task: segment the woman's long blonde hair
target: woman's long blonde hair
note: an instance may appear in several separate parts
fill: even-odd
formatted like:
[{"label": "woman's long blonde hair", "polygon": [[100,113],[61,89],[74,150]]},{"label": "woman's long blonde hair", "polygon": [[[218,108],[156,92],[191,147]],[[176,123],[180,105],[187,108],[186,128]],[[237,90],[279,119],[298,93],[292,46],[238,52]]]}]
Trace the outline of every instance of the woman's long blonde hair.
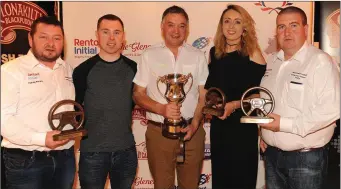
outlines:
[{"label": "woman's long blonde hair", "polygon": [[253,19],[247,11],[242,7],[238,5],[228,5],[226,9],[222,12],[214,40],[215,50],[215,57],[218,59],[222,58],[225,54],[226,44],[226,39],[223,33],[223,28],[222,30],[223,22],[223,17],[225,13],[229,10],[233,10],[241,14],[243,22],[243,33],[241,37],[241,49],[239,50],[243,56],[249,56],[254,54],[255,50],[260,50],[260,47],[258,43],[258,39],[256,35],[255,27],[255,23]]}]

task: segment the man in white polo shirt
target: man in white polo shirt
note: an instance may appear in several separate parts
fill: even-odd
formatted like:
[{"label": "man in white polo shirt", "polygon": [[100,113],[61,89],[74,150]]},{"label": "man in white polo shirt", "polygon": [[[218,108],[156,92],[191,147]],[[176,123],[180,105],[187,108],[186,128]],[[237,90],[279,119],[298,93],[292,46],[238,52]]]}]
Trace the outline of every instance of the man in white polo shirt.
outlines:
[{"label": "man in white polo shirt", "polygon": [[[48,123],[48,114],[51,107],[57,102],[66,99],[74,100],[75,96],[74,91],[74,86],[72,80],[72,67],[60,58],[63,49],[64,39],[64,33],[61,23],[54,17],[44,17],[39,18],[32,23],[29,35],[29,44],[31,48],[27,54],[5,64],[1,66],[1,134],[3,138],[1,145],[4,149],[4,162],[7,188],[24,189],[71,189],[73,184],[75,169],[75,160],[73,146],[74,140],[53,141],[53,135],[60,133],[60,131],[52,131]],[[72,106],[62,106],[57,110],[64,111],[69,111],[74,110]],[[69,125],[65,129],[73,128]]]},{"label": "man in white polo shirt", "polygon": [[[172,6],[165,10],[162,17],[161,28],[164,42],[150,47],[142,55],[138,67],[137,73],[134,79],[135,87],[133,96],[136,104],[147,110],[148,127],[146,133],[146,142],[149,167],[154,180],[154,188],[159,189],[170,188],[174,188],[175,170],[176,168],[179,188],[186,189],[193,189],[198,187],[202,164],[204,156],[204,146],[205,132],[203,128],[200,124],[202,117],[201,110],[204,104],[204,97],[205,93],[204,86],[208,73],[208,67],[204,53],[199,50],[192,47],[184,42],[187,36],[188,28],[188,16],[183,8],[176,6]],[[181,106],[171,103],[167,103],[163,96],[158,92],[156,82],[158,77],[175,73],[186,74],[191,73],[193,76],[193,86],[190,90]],[[166,138],[161,133],[161,127],[165,117],[171,119],[179,119],[181,115],[188,120],[193,117],[193,121],[187,127],[182,129],[182,132],[186,133],[185,140],[190,140],[186,143],[185,162],[182,164],[176,164],[176,153],[179,141]],[[165,85],[160,83],[160,87],[163,93],[166,88]],[[185,91],[188,90],[189,85],[185,86]]]},{"label": "man in white polo shirt", "polygon": [[335,122],[340,116],[340,81],[338,69],[328,54],[307,43],[306,39],[308,32],[307,17],[303,10],[296,7],[287,7],[278,14],[276,22],[277,28],[276,30],[278,42],[281,49],[268,59],[266,72],[261,82],[261,86],[269,89],[274,96],[276,103],[274,111],[269,117],[273,117],[274,121],[267,124],[260,124],[261,128],[262,138],[261,147],[265,155],[266,187],[270,189],[321,189],[327,172],[328,150],[328,144],[333,134],[335,126]]}]

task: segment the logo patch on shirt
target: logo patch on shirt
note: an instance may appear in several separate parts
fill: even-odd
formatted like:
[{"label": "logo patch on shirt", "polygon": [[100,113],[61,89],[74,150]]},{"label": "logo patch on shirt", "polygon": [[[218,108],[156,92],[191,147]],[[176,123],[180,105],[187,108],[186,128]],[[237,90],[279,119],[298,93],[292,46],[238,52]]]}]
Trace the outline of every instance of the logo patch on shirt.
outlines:
[{"label": "logo patch on shirt", "polygon": [[292,79],[298,80],[302,80],[306,78],[307,76],[307,74],[296,72],[292,72],[290,75],[294,78]]},{"label": "logo patch on shirt", "polygon": [[40,74],[38,73],[28,73],[28,77],[27,75],[28,79],[28,84],[31,84],[43,82],[40,78]]}]

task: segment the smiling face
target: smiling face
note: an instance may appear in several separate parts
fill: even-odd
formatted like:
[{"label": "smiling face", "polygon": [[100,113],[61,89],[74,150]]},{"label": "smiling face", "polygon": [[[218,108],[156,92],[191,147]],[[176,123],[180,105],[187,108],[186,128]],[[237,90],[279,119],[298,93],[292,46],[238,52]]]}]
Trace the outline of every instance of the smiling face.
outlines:
[{"label": "smiling face", "polygon": [[240,43],[242,34],[243,34],[243,20],[241,14],[236,11],[231,9],[231,10],[226,11],[224,15],[223,14],[222,25],[222,30],[228,44],[236,44]]},{"label": "smiling face", "polygon": [[186,19],[184,15],[176,13],[170,13],[164,17],[161,27],[162,34],[164,38],[166,46],[170,48],[176,48],[180,47],[183,43],[185,41],[188,27],[187,23],[188,24]]},{"label": "smiling face", "polygon": [[284,13],[286,14],[279,15],[277,18],[276,23],[277,27],[276,31],[278,43],[280,47],[284,52],[284,53],[290,57],[296,53],[303,45],[307,37],[308,31],[308,25],[303,25],[303,21],[301,15],[298,13]]},{"label": "smiling face", "polygon": [[101,49],[101,54],[110,55],[117,55],[121,53],[121,49],[124,41],[124,34],[123,27],[119,21],[117,20],[109,20],[103,19],[99,25],[99,27],[97,31],[96,30],[96,35],[100,49]]},{"label": "smiling face", "polygon": [[60,56],[62,52],[64,43],[64,37],[62,31],[62,30],[59,26],[51,25],[52,24],[39,23],[36,27],[36,32],[35,32],[32,37],[29,33],[29,44],[31,48],[32,52],[37,59],[43,63],[55,63],[55,62]]}]

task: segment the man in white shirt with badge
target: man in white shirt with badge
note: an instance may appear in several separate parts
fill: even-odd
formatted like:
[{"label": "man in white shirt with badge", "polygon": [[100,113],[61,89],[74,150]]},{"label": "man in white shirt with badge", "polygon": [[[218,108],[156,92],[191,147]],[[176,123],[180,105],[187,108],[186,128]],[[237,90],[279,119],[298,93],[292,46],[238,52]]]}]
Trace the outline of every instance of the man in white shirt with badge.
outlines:
[{"label": "man in white shirt with badge", "polygon": [[[61,133],[51,129],[48,122],[48,113],[52,106],[57,102],[67,99],[74,100],[75,96],[74,87],[72,80],[72,67],[60,58],[63,49],[64,41],[64,35],[62,24],[54,17],[47,17],[43,16],[34,21],[31,26],[31,30],[28,35],[29,40],[29,44],[31,48],[27,54],[9,62],[1,66],[1,134],[3,138],[1,145],[4,149],[4,162],[7,188],[24,189],[71,189],[73,184],[75,171],[74,140],[53,141],[53,135]],[[61,107],[59,110],[66,111],[73,111],[73,105]],[[72,128],[69,124],[64,129]]]},{"label": "man in white shirt with badge", "polygon": [[[274,96],[276,102],[274,112],[267,116],[274,118],[273,122],[266,124],[260,124],[262,137],[261,146],[265,156],[266,187],[270,189],[322,189],[327,170],[328,152],[328,144],[333,134],[336,125],[335,122],[340,116],[340,81],[338,69],[328,54],[309,44],[306,40],[308,32],[307,17],[302,9],[295,7],[287,7],[280,11],[277,17],[276,23],[277,41],[281,50],[268,58],[267,63],[267,70],[261,82],[261,86],[269,89]],[[265,97],[262,92],[261,97]]]},{"label": "man in white shirt with badge", "polygon": [[[161,29],[164,42],[150,47],[142,54],[134,81],[135,84],[133,97],[136,104],[147,110],[148,127],[146,133],[146,142],[149,167],[154,180],[154,188],[160,189],[167,188],[174,188],[175,170],[177,171],[177,177],[179,188],[186,189],[193,189],[198,187],[204,155],[204,148],[205,132],[200,123],[203,116],[201,110],[204,105],[204,101],[205,91],[204,87],[208,74],[208,65],[204,53],[185,43],[188,32],[188,15],[181,7],[173,6],[165,10],[162,17]],[[190,72],[193,76],[193,85],[181,106],[174,103],[168,103],[160,93],[157,88],[157,77],[177,73],[188,75]],[[179,120],[182,115],[187,120],[194,120],[186,127],[181,129],[181,132],[186,133],[184,137],[185,143],[185,160],[183,164],[176,164],[176,153],[180,141],[162,136],[162,128],[164,118]],[[164,94],[166,89],[166,85],[159,83],[160,89]],[[184,90],[187,91],[191,81],[189,80]]]}]

